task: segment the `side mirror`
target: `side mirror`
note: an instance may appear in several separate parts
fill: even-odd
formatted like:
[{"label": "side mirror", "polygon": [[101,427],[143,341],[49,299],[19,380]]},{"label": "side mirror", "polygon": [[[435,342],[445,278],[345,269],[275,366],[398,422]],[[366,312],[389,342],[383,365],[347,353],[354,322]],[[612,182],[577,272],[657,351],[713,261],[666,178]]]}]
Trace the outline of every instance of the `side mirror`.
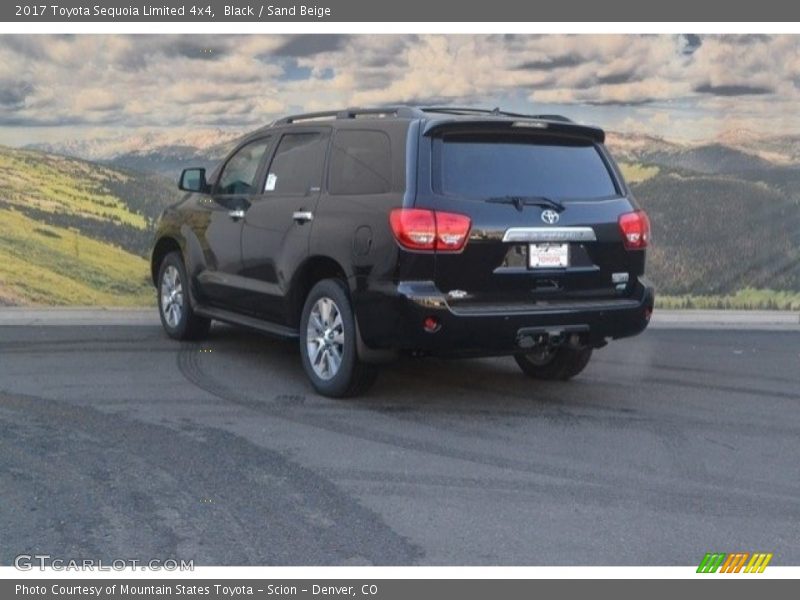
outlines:
[{"label": "side mirror", "polygon": [[182,171],[178,184],[178,188],[183,191],[204,193],[208,191],[208,186],[205,175],[206,171],[204,168],[189,168]]}]

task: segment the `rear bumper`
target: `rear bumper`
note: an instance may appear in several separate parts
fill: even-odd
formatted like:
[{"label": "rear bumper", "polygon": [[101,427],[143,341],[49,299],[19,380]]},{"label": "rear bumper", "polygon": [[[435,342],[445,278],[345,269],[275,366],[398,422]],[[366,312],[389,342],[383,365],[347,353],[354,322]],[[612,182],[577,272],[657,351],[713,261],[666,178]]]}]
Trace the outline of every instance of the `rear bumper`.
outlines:
[{"label": "rear bumper", "polygon": [[[579,333],[586,344],[599,347],[609,340],[637,335],[647,327],[654,302],[654,289],[644,280],[638,280],[633,295],[623,298],[520,307],[505,306],[473,307],[448,303],[448,299],[430,281],[406,282],[378,291],[373,290],[356,300],[356,311],[361,336],[367,348],[409,351],[441,356],[486,356],[512,354],[524,350],[522,338],[539,333]],[[438,319],[439,327],[436,332],[426,332],[422,324],[427,317]]]}]

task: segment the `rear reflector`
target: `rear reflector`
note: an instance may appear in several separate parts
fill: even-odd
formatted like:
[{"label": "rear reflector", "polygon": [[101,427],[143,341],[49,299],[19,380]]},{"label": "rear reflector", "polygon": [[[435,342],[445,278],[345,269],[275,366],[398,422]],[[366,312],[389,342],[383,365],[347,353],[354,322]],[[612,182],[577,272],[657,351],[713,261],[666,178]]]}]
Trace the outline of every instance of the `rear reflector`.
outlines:
[{"label": "rear reflector", "polygon": [[633,212],[622,214],[619,218],[619,227],[623,237],[624,245],[627,250],[636,250],[645,249],[649,244],[651,233],[649,218],[643,210],[638,210]]},{"label": "rear reflector", "polygon": [[460,214],[424,209],[393,209],[390,214],[390,223],[395,238],[402,247],[412,250],[447,252],[458,252],[465,246],[471,226],[471,221],[469,217]]},{"label": "rear reflector", "polygon": [[429,316],[424,319],[423,324],[423,329],[428,333],[434,333],[438,332],[441,327],[440,321],[437,317],[433,316]]}]

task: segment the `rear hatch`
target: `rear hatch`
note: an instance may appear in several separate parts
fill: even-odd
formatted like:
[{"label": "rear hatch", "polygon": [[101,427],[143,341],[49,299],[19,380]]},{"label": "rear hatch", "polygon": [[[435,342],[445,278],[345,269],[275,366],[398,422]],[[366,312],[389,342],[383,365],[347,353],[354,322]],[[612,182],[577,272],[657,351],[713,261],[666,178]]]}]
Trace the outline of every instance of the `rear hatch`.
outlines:
[{"label": "rear hatch", "polygon": [[436,251],[435,284],[446,295],[453,310],[500,311],[547,309],[577,305],[615,303],[631,295],[637,275],[643,274],[644,251],[626,249],[619,217],[637,209],[626,196],[625,187],[601,143],[602,131],[558,125],[558,132],[548,128],[515,127],[511,122],[502,126],[466,127],[444,127],[430,132],[420,142],[430,154],[430,189],[418,195],[415,207],[468,216],[471,228],[466,245],[458,252]]}]

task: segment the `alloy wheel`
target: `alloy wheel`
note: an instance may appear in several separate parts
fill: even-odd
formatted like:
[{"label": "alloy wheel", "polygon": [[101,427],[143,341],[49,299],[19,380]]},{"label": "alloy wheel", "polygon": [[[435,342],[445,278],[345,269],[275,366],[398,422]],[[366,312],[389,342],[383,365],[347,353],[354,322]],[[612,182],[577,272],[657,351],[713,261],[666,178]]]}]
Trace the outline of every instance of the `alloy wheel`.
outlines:
[{"label": "alloy wheel", "polygon": [[161,310],[166,323],[172,328],[176,328],[179,324],[181,320],[184,308],[184,298],[179,270],[174,265],[168,265],[164,271],[161,282]]},{"label": "alloy wheel", "polygon": [[316,301],[311,310],[308,321],[306,336],[306,344],[309,361],[314,372],[320,379],[329,380],[336,376],[340,368],[343,359],[345,338],[344,331],[344,325],[339,307],[331,298],[321,297]]}]

